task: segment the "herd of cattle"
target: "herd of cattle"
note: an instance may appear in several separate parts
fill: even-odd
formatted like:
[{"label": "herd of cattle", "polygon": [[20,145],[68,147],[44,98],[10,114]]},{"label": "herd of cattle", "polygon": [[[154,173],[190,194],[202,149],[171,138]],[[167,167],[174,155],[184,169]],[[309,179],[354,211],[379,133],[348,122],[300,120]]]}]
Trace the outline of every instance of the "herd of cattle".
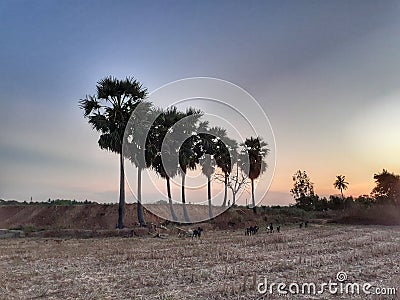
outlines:
[{"label": "herd of cattle", "polygon": [[[259,228],[256,224],[255,226],[251,226],[245,229],[245,235],[253,235],[257,233],[259,229]],[[273,233],[274,231],[274,227],[273,223],[270,223],[266,228],[267,232],[269,233]],[[303,222],[305,223],[301,222],[299,225],[299,229],[303,228],[303,225],[306,229],[308,226],[308,221]],[[279,233],[281,229],[281,226],[279,225],[277,226],[276,227],[276,232],[278,232]]]},{"label": "herd of cattle", "polygon": [[[199,227],[196,229],[185,230],[178,228],[178,229],[182,231],[179,233],[179,236],[188,236],[194,238],[200,238],[203,231],[203,228]],[[259,228],[256,224],[255,226],[251,226],[245,229],[245,235],[249,236],[254,235],[258,232]],[[273,223],[270,223],[266,228],[266,229],[268,233],[273,233],[275,229],[278,234],[281,230],[281,226],[279,225],[278,224],[275,228]],[[308,221],[307,221],[299,223],[299,227],[300,229],[304,227],[305,228],[309,227],[308,226]]]}]

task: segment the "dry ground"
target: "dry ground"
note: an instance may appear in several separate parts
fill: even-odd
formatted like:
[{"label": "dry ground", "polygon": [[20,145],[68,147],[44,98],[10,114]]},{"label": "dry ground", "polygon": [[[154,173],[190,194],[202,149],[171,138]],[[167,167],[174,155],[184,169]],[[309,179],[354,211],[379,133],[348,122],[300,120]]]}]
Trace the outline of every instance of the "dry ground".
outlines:
[{"label": "dry ground", "polygon": [[[166,239],[148,237],[79,239],[29,238],[0,240],[0,299],[196,299],[263,299],[256,287],[267,276],[268,282],[301,283],[309,282],[320,283],[334,280],[338,271],[346,271],[349,281],[361,283],[368,282],[375,286],[395,287],[400,294],[400,227],[323,225],[312,224],[309,228],[284,227],[281,233],[268,234],[263,228],[256,236],[244,236],[244,231],[206,231],[200,240],[171,235]],[[331,296],[326,292],[321,296],[292,296],[291,299],[350,299],[349,295]],[[370,296],[369,299],[397,299],[397,296]],[[264,299],[283,299],[275,290],[275,294]],[[351,299],[366,299],[363,295]]]}]

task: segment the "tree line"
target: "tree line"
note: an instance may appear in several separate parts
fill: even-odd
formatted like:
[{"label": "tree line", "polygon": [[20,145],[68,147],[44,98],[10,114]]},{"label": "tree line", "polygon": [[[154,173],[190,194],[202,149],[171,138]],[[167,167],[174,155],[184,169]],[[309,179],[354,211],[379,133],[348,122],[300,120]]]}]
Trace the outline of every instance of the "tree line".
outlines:
[{"label": "tree line", "polygon": [[344,175],[337,175],[335,180],[333,186],[340,191],[341,196],[330,195],[329,198],[323,197],[319,197],[314,191],[314,185],[305,171],[298,170],[293,176],[293,187],[290,191],[296,202],[295,206],[302,209],[312,211],[322,211],[330,209],[334,210],[350,208],[359,205],[366,207],[379,204],[400,205],[400,176],[383,169],[383,171],[373,175],[376,185],[369,195],[362,195],[356,198],[351,196],[345,197],[343,191],[347,189],[349,185]]},{"label": "tree line", "polygon": [[65,199],[53,199],[53,200],[49,198],[47,201],[37,201],[33,202],[32,198],[30,202],[26,201],[21,202],[16,200],[6,200],[0,199],[0,204],[1,206],[5,206],[10,205],[8,206],[23,205],[44,205],[42,204],[51,205],[69,206],[80,205],[84,205],[99,204],[96,202],[87,200],[87,199],[83,201],[79,201],[74,199],[73,200]]},{"label": "tree line", "polygon": [[[97,82],[95,94],[87,96],[79,101],[79,105],[92,128],[100,133],[98,144],[100,148],[115,153],[119,155],[120,177],[119,183],[118,228],[124,228],[125,186],[124,181],[125,171],[124,160],[126,159],[137,167],[137,213],[139,225],[144,225],[141,188],[142,184],[142,171],[147,168],[154,171],[165,180],[169,206],[172,220],[177,221],[178,219],[174,210],[171,192],[170,179],[179,175],[181,179],[181,201],[185,223],[191,223],[186,207],[185,186],[186,173],[190,170],[200,169],[207,179],[207,195],[209,211],[209,219],[213,218],[211,190],[213,176],[224,183],[224,196],[222,206],[227,206],[227,191],[231,188],[234,206],[237,193],[249,182],[251,186],[252,205],[255,211],[256,204],[254,192],[255,186],[254,182],[266,169],[265,159],[269,152],[268,145],[261,137],[248,137],[240,144],[235,140],[230,138],[224,128],[215,126],[211,127],[207,121],[202,120],[203,112],[191,106],[182,112],[173,106],[165,108],[160,108],[147,101],[148,91],[141,83],[132,77],[128,77],[122,80],[109,76]],[[177,133],[181,140],[176,137]]]}]

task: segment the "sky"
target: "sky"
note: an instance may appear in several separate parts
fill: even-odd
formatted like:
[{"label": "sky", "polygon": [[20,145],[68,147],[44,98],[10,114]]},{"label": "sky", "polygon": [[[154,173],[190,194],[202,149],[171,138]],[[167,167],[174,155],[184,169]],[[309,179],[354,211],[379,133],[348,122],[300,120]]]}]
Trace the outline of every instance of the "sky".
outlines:
[{"label": "sky", "polygon": [[[400,174],[400,117],[400,5],[398,1],[114,1],[39,1],[1,0],[0,5],[0,198],[38,201],[57,198],[111,202],[118,202],[118,156],[98,148],[98,133],[93,131],[78,106],[78,101],[89,94],[94,94],[97,81],[109,75],[121,78],[134,75],[150,92],[173,81],[190,77],[212,77],[228,81],[244,89],[256,99],[267,115],[274,133],[276,166],[269,192],[261,201],[267,205],[293,203],[289,191],[292,187],[292,175],[299,169],[307,171],[318,195],[338,194],[333,185],[336,175],[343,174],[350,184],[346,194],[356,196],[370,193],[374,185],[373,174],[384,169]],[[144,180],[144,199],[158,197]],[[262,127],[269,125],[258,119],[252,121]],[[274,168],[270,165],[267,171],[271,175]]]}]

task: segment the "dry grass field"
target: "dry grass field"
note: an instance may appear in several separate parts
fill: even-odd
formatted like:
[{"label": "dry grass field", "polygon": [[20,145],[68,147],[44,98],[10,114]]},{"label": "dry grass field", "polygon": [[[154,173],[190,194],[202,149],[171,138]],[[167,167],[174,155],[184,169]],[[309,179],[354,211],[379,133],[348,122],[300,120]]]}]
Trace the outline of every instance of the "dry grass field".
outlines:
[{"label": "dry grass field", "polygon": [[[281,233],[267,233],[264,227],[255,236],[244,236],[244,230],[228,231],[205,231],[201,239],[183,238],[171,233],[166,239],[150,237],[135,237],[129,238],[117,237],[82,239],[34,238],[4,239],[0,241],[0,299],[200,299],[349,299],[351,295],[330,295],[327,291],[321,295],[311,295],[279,296],[276,290],[273,295],[264,296],[257,292],[257,286],[267,278],[268,282],[301,283],[310,282],[319,283],[335,281],[337,272],[345,271],[350,282],[362,283],[367,282],[374,286],[393,287],[400,293],[400,227],[325,225],[312,224],[307,228],[300,229],[296,226],[283,227]],[[367,299],[398,299],[394,296],[373,296]],[[366,299],[365,295],[361,294],[350,299]]]}]

